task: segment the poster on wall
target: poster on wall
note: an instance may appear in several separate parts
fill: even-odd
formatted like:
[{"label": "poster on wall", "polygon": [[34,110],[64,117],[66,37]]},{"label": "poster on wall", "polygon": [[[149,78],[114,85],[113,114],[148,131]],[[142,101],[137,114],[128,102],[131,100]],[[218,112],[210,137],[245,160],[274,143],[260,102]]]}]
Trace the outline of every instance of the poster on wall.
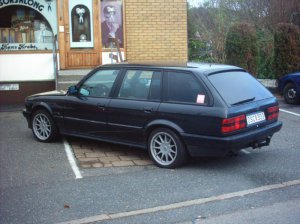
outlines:
[{"label": "poster on wall", "polygon": [[123,26],[122,5],[122,0],[101,0],[101,22],[102,44],[102,48],[110,48],[111,38],[115,38],[119,42],[119,46],[122,48],[124,44],[123,43]]},{"label": "poster on wall", "polygon": [[70,44],[71,48],[89,48],[93,47],[93,30],[92,17],[93,19],[92,10],[92,0],[81,1],[79,0],[69,0],[69,9],[70,27],[71,25],[70,34]]}]

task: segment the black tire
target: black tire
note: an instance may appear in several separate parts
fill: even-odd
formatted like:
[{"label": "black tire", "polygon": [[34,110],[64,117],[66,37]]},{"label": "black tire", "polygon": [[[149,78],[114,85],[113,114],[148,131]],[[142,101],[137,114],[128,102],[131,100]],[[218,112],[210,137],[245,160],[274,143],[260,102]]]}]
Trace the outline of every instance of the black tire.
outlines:
[{"label": "black tire", "polygon": [[58,130],[55,124],[51,115],[45,110],[38,110],[34,112],[34,113],[31,120],[33,134],[38,141],[45,142],[50,142],[55,140],[58,136]]},{"label": "black tire", "polygon": [[152,131],[148,139],[148,151],[152,160],[158,167],[165,168],[175,168],[181,166],[186,163],[187,155],[185,147],[181,140],[175,132],[169,129],[165,128],[159,128]]},{"label": "black tire", "polygon": [[299,96],[297,96],[296,92],[296,88],[294,84],[292,83],[287,83],[284,87],[283,91],[283,95],[286,103],[291,104],[297,104],[299,101]]}]

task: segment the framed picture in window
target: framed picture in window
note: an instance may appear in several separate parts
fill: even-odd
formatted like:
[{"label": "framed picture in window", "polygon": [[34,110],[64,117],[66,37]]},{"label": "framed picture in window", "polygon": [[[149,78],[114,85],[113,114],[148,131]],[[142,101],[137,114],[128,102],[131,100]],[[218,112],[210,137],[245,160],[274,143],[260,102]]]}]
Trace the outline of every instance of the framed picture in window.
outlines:
[{"label": "framed picture in window", "polygon": [[81,1],[79,0],[69,0],[69,7],[70,29],[70,47],[73,48],[90,48],[94,46],[93,39],[93,27],[92,20],[93,16],[92,5],[92,0]]}]

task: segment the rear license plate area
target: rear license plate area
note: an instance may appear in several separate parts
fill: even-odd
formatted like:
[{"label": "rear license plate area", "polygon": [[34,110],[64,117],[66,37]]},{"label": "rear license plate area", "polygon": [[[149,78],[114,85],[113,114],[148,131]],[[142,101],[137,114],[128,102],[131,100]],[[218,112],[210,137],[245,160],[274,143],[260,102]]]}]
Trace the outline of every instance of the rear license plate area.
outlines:
[{"label": "rear license plate area", "polygon": [[264,112],[257,112],[259,113],[254,113],[246,116],[247,123],[248,127],[249,125],[253,125],[264,121],[266,120]]}]

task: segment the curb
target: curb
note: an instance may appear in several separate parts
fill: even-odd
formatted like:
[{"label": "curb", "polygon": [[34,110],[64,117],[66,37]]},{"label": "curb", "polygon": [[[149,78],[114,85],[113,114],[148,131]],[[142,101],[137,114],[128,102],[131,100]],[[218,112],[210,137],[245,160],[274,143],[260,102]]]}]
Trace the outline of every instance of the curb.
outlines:
[{"label": "curb", "polygon": [[266,87],[270,92],[274,94],[274,93],[278,93],[278,81],[275,79],[257,79],[260,83]]}]

